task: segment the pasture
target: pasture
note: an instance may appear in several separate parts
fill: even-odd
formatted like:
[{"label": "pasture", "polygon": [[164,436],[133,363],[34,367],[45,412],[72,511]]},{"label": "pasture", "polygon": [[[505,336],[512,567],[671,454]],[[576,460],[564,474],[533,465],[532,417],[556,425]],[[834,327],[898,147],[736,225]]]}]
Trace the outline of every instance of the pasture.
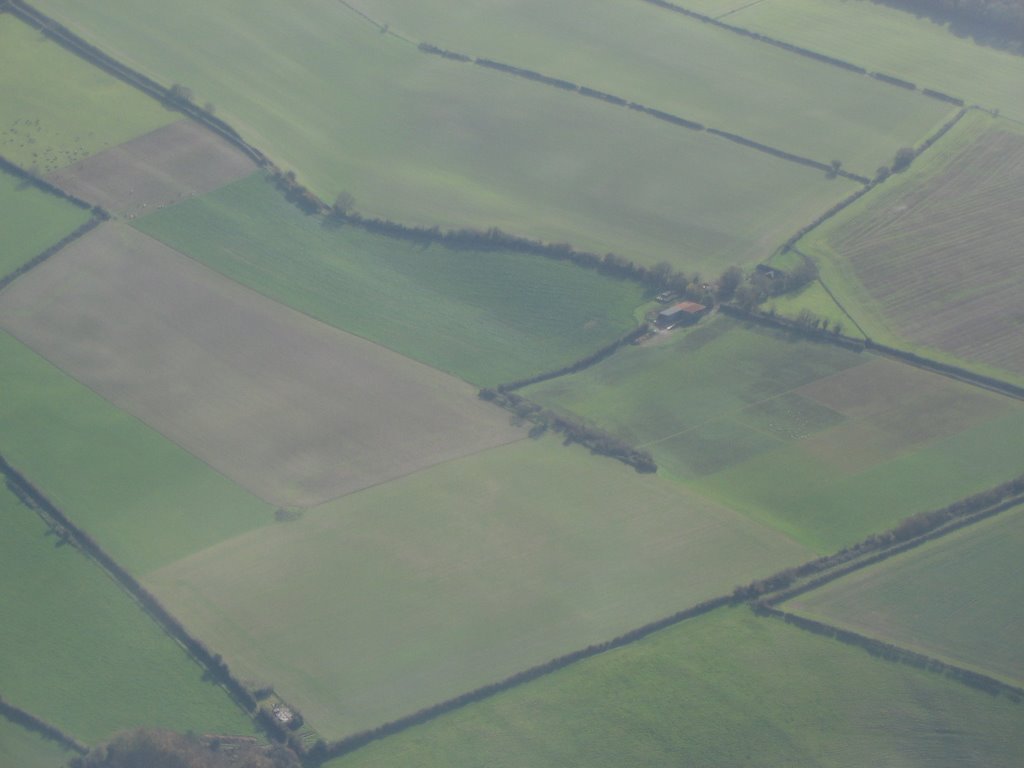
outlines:
[{"label": "pasture", "polygon": [[1024,681],[1024,657],[1019,640],[1024,624],[1024,586],[1020,578],[1020,555],[1024,541],[1024,510],[1018,508],[981,522],[833,582],[786,603],[786,610],[809,616],[990,674],[1020,686]]},{"label": "pasture", "polygon": [[145,582],[170,609],[245,677],[274,685],[324,737],[333,739],[388,721],[682,609],[809,557],[808,551],[774,531],[673,484],[548,438],[520,442],[433,467],[305,512],[299,520],[243,535],[150,574]]},{"label": "pasture", "polygon": [[20,768],[56,768],[67,763],[76,753],[65,750],[56,743],[19,726],[0,716],[0,764]]},{"label": "pasture", "polygon": [[428,247],[346,226],[329,226],[321,219],[304,215],[282,197],[260,173],[211,194],[137,220],[136,228],[258,292],[329,324],[485,387],[560,368],[608,344],[635,327],[633,310],[643,302],[642,289],[635,284],[540,256],[517,253],[450,249],[436,244]]},{"label": "pasture", "polygon": [[1021,84],[1024,80],[1024,57],[977,44],[970,39],[956,36],[943,26],[916,17],[911,13],[860,0],[772,0],[753,4],[730,15],[727,20],[731,24],[765,34],[866,68],[902,78],[924,88],[931,88],[1001,112],[1016,119],[1024,119],[1024,101],[1021,97]]},{"label": "pasture", "polygon": [[684,622],[624,648],[605,653],[368,746],[326,764],[325,768],[444,768],[546,766],[590,768],[673,765],[786,767],[798,765],[831,768],[876,764],[882,754],[887,765],[959,768],[968,764],[1015,768],[1024,745],[1020,727],[1022,706],[949,681],[937,675],[873,658],[863,651],[791,627],[780,621],[758,618],[744,609],[727,609]]},{"label": "pasture", "polygon": [[336,330],[252,292],[130,228],[111,223],[92,231],[11,285],[0,301],[0,325],[64,370],[243,487],[275,506],[307,506],[443,461],[521,437],[503,411],[479,400],[470,386],[357,337]]},{"label": "pasture", "polygon": [[0,667],[0,690],[8,701],[48,721],[86,743],[97,743],[121,729],[148,725],[200,732],[253,733],[253,724],[221,688],[202,680],[203,670],[97,566],[70,545],[62,545],[33,510],[26,508],[7,488],[0,488],[0,517],[4,534],[0,539]]},{"label": "pasture", "polygon": [[639,113],[496,72],[420,53],[413,45],[377,31],[336,0],[306,0],[301,11],[269,0],[230,0],[139,6],[126,0],[87,5],[54,0],[39,5],[104,49],[164,83],[179,82],[193,89],[197,102],[213,101],[220,116],[329,203],[343,190],[353,194],[358,212],[422,226],[490,228],[550,241],[564,241],[601,254],[610,251],[649,265],[665,260],[680,268],[717,274],[730,265],[764,259],[796,229],[856,188],[853,183],[710,136],[689,131]]},{"label": "pasture", "polygon": [[155,209],[218,188],[253,172],[257,166],[246,154],[198,123],[183,119],[131,140],[50,174],[50,182],[78,197],[130,218],[142,215]]},{"label": "pasture", "polygon": [[274,508],[251,495],[143,423],[114,406],[0,330],[0,451],[78,525],[88,531],[119,563],[137,575],[249,529],[273,522]]},{"label": "pasture", "polygon": [[0,229],[3,233],[3,246],[0,250],[0,278],[15,270],[89,220],[89,213],[55,196],[45,192],[12,175],[0,171]]},{"label": "pasture", "polygon": [[1024,380],[1024,319],[1020,299],[1024,284],[1019,245],[1024,233],[1024,131],[1005,121],[974,113],[903,174],[885,184],[799,243],[822,262],[824,278],[867,331],[879,341],[934,350],[987,371],[1005,371]]},{"label": "pasture", "polygon": [[401,35],[462,53],[523,67],[608,93],[823,162],[840,159],[847,169],[869,177],[902,145],[919,141],[951,108],[914,92],[887,86],[871,78],[831,67],[641,2],[611,2],[522,0],[512,3],[495,0],[468,4],[442,0],[429,0],[411,3],[400,0],[357,0],[353,5]]},{"label": "pasture", "polygon": [[0,48],[4,53],[4,66],[0,74],[0,154],[18,165],[45,174],[179,119],[178,115],[102,70],[83,61],[8,13],[0,13]]},{"label": "pasture", "polygon": [[908,514],[937,507],[1004,481],[1019,472],[1019,454],[1024,445],[1024,409],[1016,402],[903,364],[738,323],[723,317],[650,345],[628,348],[587,371],[529,387],[522,393],[535,402],[577,415],[653,453],[661,471],[788,534],[818,552],[830,552],[890,526]]}]

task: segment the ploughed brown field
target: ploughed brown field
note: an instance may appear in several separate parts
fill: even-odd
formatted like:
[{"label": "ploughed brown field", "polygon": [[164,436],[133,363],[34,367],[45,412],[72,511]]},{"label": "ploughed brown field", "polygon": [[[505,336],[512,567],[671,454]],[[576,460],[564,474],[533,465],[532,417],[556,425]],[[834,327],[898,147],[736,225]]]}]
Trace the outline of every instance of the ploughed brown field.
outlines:
[{"label": "ploughed brown field", "polygon": [[912,342],[947,351],[955,356],[1024,375],[1024,158],[1024,135],[992,128],[956,155],[944,169],[921,184],[910,185],[898,195],[887,197],[860,216],[839,228],[829,240],[834,251],[851,265],[856,276],[881,309],[894,333]]},{"label": "ploughed brown field", "polygon": [[126,226],[112,223],[99,227],[5,289],[0,296],[0,325],[58,366],[268,502],[283,506],[308,506],[457,457],[517,439],[523,432],[509,426],[507,413],[478,399],[472,386],[360,338],[332,328],[247,289]]},{"label": "ploughed brown field", "polygon": [[71,194],[115,212],[134,217],[192,196],[211,191],[254,172],[256,165],[246,154],[209,130],[185,118],[63,168],[49,175],[48,180]]}]

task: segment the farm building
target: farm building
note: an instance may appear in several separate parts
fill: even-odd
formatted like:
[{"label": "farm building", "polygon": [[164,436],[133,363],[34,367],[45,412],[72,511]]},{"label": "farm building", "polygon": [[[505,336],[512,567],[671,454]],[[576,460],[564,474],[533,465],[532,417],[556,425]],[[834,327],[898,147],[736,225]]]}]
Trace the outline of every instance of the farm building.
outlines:
[{"label": "farm building", "polygon": [[669,328],[677,325],[694,323],[708,311],[708,307],[702,304],[690,301],[684,301],[667,308],[658,313],[656,320],[657,328]]}]

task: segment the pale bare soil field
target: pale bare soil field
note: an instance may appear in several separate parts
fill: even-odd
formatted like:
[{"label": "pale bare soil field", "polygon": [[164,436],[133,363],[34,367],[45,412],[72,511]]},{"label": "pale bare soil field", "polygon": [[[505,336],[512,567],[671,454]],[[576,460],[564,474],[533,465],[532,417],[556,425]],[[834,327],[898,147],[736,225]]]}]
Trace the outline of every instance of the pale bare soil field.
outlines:
[{"label": "pale bare soil field", "polygon": [[246,154],[209,130],[190,120],[180,120],[63,168],[49,175],[48,180],[71,194],[112,211],[134,217],[192,196],[205,193],[252,173],[257,166]]},{"label": "pale bare soil field", "polygon": [[1024,372],[1024,156],[1024,135],[992,129],[957,155],[945,169],[922,184],[910,186],[897,196],[888,196],[870,211],[846,224],[830,238],[830,245],[842,260],[848,260],[855,275],[888,319],[893,331],[907,340],[1020,374]]},{"label": "pale bare soil field", "polygon": [[477,399],[471,386],[362,339],[334,329],[254,293],[128,227],[110,223],[83,237],[0,293],[0,325],[55,364],[268,502],[284,506],[308,506],[441,462],[516,439],[522,432],[509,426],[506,413]]}]

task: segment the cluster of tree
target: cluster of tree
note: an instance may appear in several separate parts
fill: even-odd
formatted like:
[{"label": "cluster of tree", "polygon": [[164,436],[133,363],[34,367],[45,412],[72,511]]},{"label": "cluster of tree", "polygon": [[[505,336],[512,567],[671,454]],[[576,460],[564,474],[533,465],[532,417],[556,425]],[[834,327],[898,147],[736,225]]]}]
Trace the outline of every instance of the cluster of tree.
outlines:
[{"label": "cluster of tree", "polygon": [[65,514],[0,455],[0,473],[4,474],[7,485],[24,504],[35,510],[68,534],[75,545],[94,560],[111,575],[168,634],[175,639],[205,668],[208,678],[223,686],[234,699],[250,713],[256,710],[257,702],[245,685],[234,676],[220,655],[212,652],[199,640],[191,635],[177,619],[147,590],[126,570],[118,563],[87,533],[73,524]]},{"label": "cluster of tree", "polygon": [[69,768],[300,768],[301,763],[293,751],[282,745],[265,745],[256,739],[220,736],[198,736],[194,734],[183,734],[161,729],[138,729],[115,735],[111,740],[70,761]]},{"label": "cluster of tree", "polygon": [[497,404],[512,412],[518,421],[533,424],[529,435],[538,437],[548,430],[564,435],[566,445],[577,443],[586,447],[594,454],[609,456],[630,465],[639,473],[652,473],[657,471],[657,466],[649,452],[641,450],[606,432],[585,424],[581,421],[557,414],[511,392],[486,388],[478,393],[481,399]]},{"label": "cluster of tree", "polygon": [[73,737],[65,733],[58,727],[41,719],[30,713],[5,701],[0,696],[0,716],[25,729],[36,733],[82,755],[87,752],[87,747]]},{"label": "cluster of tree", "polygon": [[964,34],[971,34],[981,41],[1003,45],[1024,53],[1024,5],[1018,0],[875,0],[875,2],[911,12],[943,24],[949,23],[954,31]]},{"label": "cluster of tree", "polygon": [[816,263],[807,256],[801,256],[801,262],[795,267],[786,271],[759,266],[744,276],[737,268],[733,267],[726,270],[718,280],[718,297],[720,301],[733,300],[733,304],[740,309],[750,312],[769,298],[799,290],[818,278],[818,269]]},{"label": "cluster of tree", "polygon": [[298,182],[294,171],[281,171],[274,167],[271,171],[271,177],[275,186],[285,197],[291,203],[308,215],[313,215],[329,213],[338,217],[344,217],[346,213],[340,213],[345,207],[332,211],[313,193],[307,188]]},{"label": "cluster of tree", "polygon": [[892,76],[879,72],[873,72],[870,76],[883,82],[910,90],[917,90],[917,87],[914,83]]},{"label": "cluster of tree", "polygon": [[872,655],[894,662],[937,673],[993,695],[1006,695],[1016,703],[1024,699],[1024,689],[1003,682],[996,679],[905,648],[838,627],[764,605],[753,605],[755,612],[783,619],[787,623],[810,632],[862,648]]},{"label": "cluster of tree", "polygon": [[838,552],[780,572],[736,589],[732,595],[737,599],[757,599],[763,605],[772,605],[833,580],[850,572],[878,562],[955,529],[1000,512],[1023,501],[1021,497],[1024,493],[1024,475],[1019,475],[1011,480],[992,488],[964,498],[944,507],[910,516],[891,529],[879,534],[871,534],[863,540]]},{"label": "cluster of tree", "polygon": [[516,67],[485,58],[477,58],[474,62],[478,65],[539,82],[569,91],[578,91],[578,86],[572,82],[542,74],[532,70]]},{"label": "cluster of tree", "polygon": [[473,61],[472,57],[462,54],[443,49],[437,46],[424,42],[420,42],[417,48],[422,52],[437,55],[452,60],[468,63]]}]

